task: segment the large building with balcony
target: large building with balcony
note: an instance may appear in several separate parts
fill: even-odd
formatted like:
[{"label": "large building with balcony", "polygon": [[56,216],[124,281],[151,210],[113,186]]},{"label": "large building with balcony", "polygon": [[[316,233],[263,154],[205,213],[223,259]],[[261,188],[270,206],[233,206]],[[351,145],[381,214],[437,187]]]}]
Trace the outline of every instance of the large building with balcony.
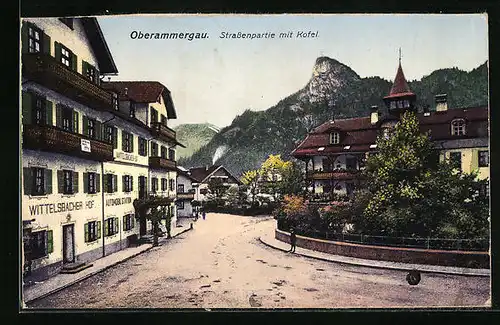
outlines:
[{"label": "large building with balcony", "polygon": [[388,131],[398,122],[401,113],[407,110],[416,111],[422,133],[430,131],[431,140],[440,154],[440,159],[449,159],[464,172],[478,171],[480,179],[489,179],[489,153],[488,106],[449,109],[446,94],[435,95],[436,104],[433,110],[425,107],[420,110],[415,107],[416,96],[409,88],[400,63],[389,95],[383,98],[389,113],[382,117],[377,106],[371,107],[371,116],[349,119],[331,120],[315,128],[292,152],[293,156],[305,162],[306,166],[306,176],[312,196],[321,199],[330,199],[337,194],[350,196],[363,179],[359,176],[368,153],[377,151],[376,143],[377,137],[388,135]]},{"label": "large building with balcony", "polygon": [[23,235],[22,255],[25,274],[35,279],[48,277],[62,271],[73,272],[85,267],[92,261],[127,247],[131,239],[145,234],[152,227],[143,220],[136,222],[133,201],[151,194],[162,196],[170,204],[167,213],[175,216],[175,192],[176,172],[175,149],[178,144],[174,133],[167,125],[167,119],[177,118],[169,90],[159,82],[103,82],[102,77],[116,75],[118,71],[96,18],[27,18],[22,21],[21,35],[22,133],[21,211]]}]

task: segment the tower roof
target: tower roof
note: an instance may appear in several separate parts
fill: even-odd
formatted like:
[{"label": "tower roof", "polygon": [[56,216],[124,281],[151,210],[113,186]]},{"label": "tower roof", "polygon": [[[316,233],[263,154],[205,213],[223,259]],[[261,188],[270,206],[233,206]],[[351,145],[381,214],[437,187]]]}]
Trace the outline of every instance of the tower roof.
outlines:
[{"label": "tower roof", "polygon": [[398,70],[391,89],[389,95],[383,98],[388,98],[406,96],[414,96],[415,94],[411,91],[409,87],[402,68],[401,63],[399,63]]}]

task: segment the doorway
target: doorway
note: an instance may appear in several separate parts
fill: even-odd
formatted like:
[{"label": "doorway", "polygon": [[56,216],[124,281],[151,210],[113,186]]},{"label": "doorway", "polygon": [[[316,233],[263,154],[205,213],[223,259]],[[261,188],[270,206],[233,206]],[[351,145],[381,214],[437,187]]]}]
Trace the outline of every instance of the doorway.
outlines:
[{"label": "doorway", "polygon": [[75,254],[74,233],[74,226],[73,224],[71,225],[64,225],[63,228],[63,263],[74,263],[75,261]]}]

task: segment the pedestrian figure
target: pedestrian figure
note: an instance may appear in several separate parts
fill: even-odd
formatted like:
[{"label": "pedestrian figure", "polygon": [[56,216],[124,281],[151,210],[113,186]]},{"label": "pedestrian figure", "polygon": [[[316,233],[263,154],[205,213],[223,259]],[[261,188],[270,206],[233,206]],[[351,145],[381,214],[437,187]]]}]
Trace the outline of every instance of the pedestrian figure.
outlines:
[{"label": "pedestrian figure", "polygon": [[293,252],[294,254],[296,247],[296,235],[294,229],[291,229],[290,232],[290,241],[291,247],[289,251],[287,252]]},{"label": "pedestrian figure", "polygon": [[206,212],[204,211],[203,210],[202,217],[204,221],[206,217]]}]

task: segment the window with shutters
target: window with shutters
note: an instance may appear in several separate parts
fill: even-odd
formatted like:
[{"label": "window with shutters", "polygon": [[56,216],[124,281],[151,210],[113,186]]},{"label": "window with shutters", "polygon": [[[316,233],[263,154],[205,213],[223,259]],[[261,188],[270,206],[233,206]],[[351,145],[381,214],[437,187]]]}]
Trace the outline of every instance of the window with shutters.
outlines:
[{"label": "window with shutters", "polygon": [[129,231],[133,229],[135,225],[134,215],[132,214],[128,214],[123,216],[123,225],[124,231]]},{"label": "window with shutters", "polygon": [[45,193],[45,170],[42,168],[33,168],[34,180],[34,186],[33,190],[32,195],[44,195]]},{"label": "window with shutters", "polygon": [[118,179],[117,175],[111,174],[106,174],[104,178],[105,182],[104,187],[107,193],[112,193],[117,192],[118,186],[117,179]]},{"label": "window with shutters", "polygon": [[53,252],[53,248],[52,231],[42,230],[44,231],[37,231],[31,233],[30,244],[30,254],[31,259],[36,259],[44,257]]},{"label": "window with shutters", "polygon": [[151,107],[150,109],[151,115],[151,123],[154,123],[158,122],[158,111],[155,109]]},{"label": "window with shutters", "polygon": [[63,45],[60,45],[60,57],[61,63],[65,65],[70,68],[72,67],[72,53],[68,48]]},{"label": "window with shutters", "polygon": [[171,148],[169,148],[168,151],[168,159],[172,161],[175,161],[175,150]]},{"label": "window with shutters", "polygon": [[169,182],[169,189],[170,191],[174,191],[175,189],[175,181],[174,179],[170,179]]},{"label": "window with shutters", "polygon": [[151,179],[151,190],[153,194],[157,192],[158,188],[158,178],[154,177],[152,178]]},{"label": "window with shutters", "polygon": [[46,124],[47,120],[46,111],[46,102],[45,98],[42,97],[37,95],[33,95],[32,99],[33,109],[32,115],[33,117],[33,121],[35,124],[42,125]]},{"label": "window with shutters", "polygon": [[113,218],[109,218],[105,220],[105,236],[111,236],[116,234],[119,232],[118,223],[118,218],[114,217]]},{"label": "window with shutters", "polygon": [[96,120],[91,118],[87,118],[87,134],[86,134],[89,138],[94,139],[96,138]]},{"label": "window with shutters", "polygon": [[129,152],[129,153],[133,151],[133,142],[132,144],[133,139],[133,135],[130,133],[123,131],[122,132],[122,150],[125,152]]},{"label": "window with shutters", "polygon": [[184,193],[184,184],[178,184],[177,188],[177,192],[180,193]]},{"label": "window with shutters", "polygon": [[37,53],[42,52],[42,31],[38,28],[35,26],[29,23],[28,28],[28,52],[31,53]]},{"label": "window with shutters", "polygon": [[133,176],[129,175],[124,175],[123,178],[123,191],[125,192],[129,192],[133,191]]},{"label": "window with shutters", "polygon": [[89,243],[97,240],[101,238],[101,222],[99,221],[93,221],[85,224],[84,225],[84,230],[85,242]]},{"label": "window with shutters", "polygon": [[450,162],[454,168],[461,170],[461,156],[462,156],[461,152],[450,152]]},{"label": "window with shutters", "polygon": [[465,135],[466,131],[466,124],[464,119],[456,119],[452,121],[451,126],[451,134],[456,136]]},{"label": "window with shutters", "polygon": [[105,141],[111,144],[115,143],[114,142],[114,131],[112,126],[105,126]]},{"label": "window with shutters", "polygon": [[60,106],[61,117],[61,121],[62,125],[61,126],[64,130],[69,132],[73,132],[73,124],[74,126],[73,119],[73,111],[71,108],[64,106]]},{"label": "window with shutters", "polygon": [[139,137],[139,155],[143,156],[147,156],[147,143],[146,139],[142,138]]},{"label": "window with shutters", "polygon": [[168,189],[168,185],[167,181],[169,181],[165,178],[162,178],[161,181],[161,190],[163,191],[167,191]]},{"label": "window with shutters", "polygon": [[98,79],[97,72],[96,68],[87,62],[83,61],[83,75],[93,83],[98,84]]},{"label": "window with shutters", "polygon": [[481,167],[488,167],[489,165],[489,151],[479,151],[478,154],[478,166]]},{"label": "window with shutters", "polygon": [[161,158],[167,159],[167,148],[163,146],[161,146]]},{"label": "window with shutters", "polygon": [[100,191],[100,183],[99,179],[100,175],[94,172],[87,172],[89,173],[84,173],[84,191],[85,193],[94,194]]},{"label": "window with shutters", "polygon": [[69,170],[63,170],[63,193],[66,194],[73,194],[73,171]]},{"label": "window with shutters", "polygon": [[154,142],[151,142],[151,156],[153,157],[157,157],[158,155],[158,144]]}]

